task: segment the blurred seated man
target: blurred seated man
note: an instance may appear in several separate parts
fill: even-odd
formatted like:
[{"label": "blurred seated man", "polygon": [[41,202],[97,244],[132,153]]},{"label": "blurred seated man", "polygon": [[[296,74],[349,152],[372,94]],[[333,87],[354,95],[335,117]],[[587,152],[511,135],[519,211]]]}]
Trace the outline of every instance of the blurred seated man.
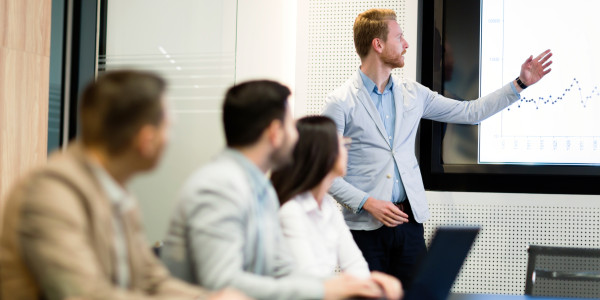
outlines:
[{"label": "blurred seated man", "polygon": [[223,109],[224,130],[228,147],[212,161],[191,175],[184,187],[160,256],[175,276],[211,289],[218,289],[230,286],[258,299],[340,299],[352,296],[381,297],[384,290],[389,290],[388,282],[369,279],[360,279],[347,275],[325,278],[299,273],[294,264],[294,259],[284,240],[278,220],[279,200],[265,173],[291,162],[291,154],[298,137],[288,100],[290,92],[287,87],[272,81],[252,81],[233,86],[226,94]]},{"label": "blurred seated man", "polygon": [[239,299],[245,297],[232,290],[211,295],[206,291],[173,278],[154,256],[145,238],[136,199],[124,187],[136,173],[153,169],[160,158],[168,136],[169,121],[164,99],[165,81],[154,74],[132,71],[119,71],[104,75],[85,89],[80,104],[81,136],[64,151],[51,156],[47,165],[31,173],[15,186],[7,199],[0,242],[0,298],[5,300],[20,299],[144,299],[197,299],[216,298]]}]

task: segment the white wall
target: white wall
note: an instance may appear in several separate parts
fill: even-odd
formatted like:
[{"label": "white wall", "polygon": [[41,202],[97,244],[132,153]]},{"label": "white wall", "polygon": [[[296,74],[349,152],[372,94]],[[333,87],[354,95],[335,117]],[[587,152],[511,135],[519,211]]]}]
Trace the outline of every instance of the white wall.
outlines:
[{"label": "white wall", "polygon": [[296,70],[296,50],[297,0],[238,0],[236,70],[236,83],[254,79],[268,79],[278,81],[289,87],[293,91],[290,100],[292,106],[295,98]]},{"label": "white wall", "polygon": [[296,32],[297,17],[296,8],[297,0],[238,0],[236,68],[236,82],[240,82],[253,79],[270,79],[279,81],[293,89],[295,82]]}]

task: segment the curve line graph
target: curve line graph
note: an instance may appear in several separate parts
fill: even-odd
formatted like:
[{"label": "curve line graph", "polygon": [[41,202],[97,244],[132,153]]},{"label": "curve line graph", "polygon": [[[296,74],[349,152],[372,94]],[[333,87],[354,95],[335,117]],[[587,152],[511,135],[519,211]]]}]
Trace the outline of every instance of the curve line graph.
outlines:
[{"label": "curve line graph", "polygon": [[[585,93],[582,89],[577,78],[573,78],[573,80],[569,86],[562,91],[558,96],[550,94],[547,97],[539,96],[536,98],[532,97],[532,98],[521,97],[516,104],[516,108],[521,108],[521,105],[528,104],[534,104],[537,110],[542,105],[548,104],[553,105],[564,101],[570,97],[578,97],[579,102],[585,109],[591,100],[600,97],[600,91],[596,85],[589,93]],[[512,107],[507,108],[507,112],[515,108],[515,105],[510,106]]]}]

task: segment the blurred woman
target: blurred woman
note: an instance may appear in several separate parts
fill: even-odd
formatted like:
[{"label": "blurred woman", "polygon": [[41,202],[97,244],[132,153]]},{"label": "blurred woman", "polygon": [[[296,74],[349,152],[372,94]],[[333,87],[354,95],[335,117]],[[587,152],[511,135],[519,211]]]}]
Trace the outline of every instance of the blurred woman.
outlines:
[{"label": "blurred woman", "polygon": [[389,299],[400,297],[401,290],[399,281],[393,277],[377,272],[370,272],[367,264],[353,238],[334,199],[327,192],[333,181],[338,177],[342,177],[346,174],[347,150],[350,140],[338,135],[335,124],[330,118],[322,116],[308,116],[297,121],[299,138],[293,153],[293,163],[273,173],[271,179],[282,205],[279,214],[282,230],[297,264],[298,271],[325,278],[333,276],[337,265],[345,273],[364,279],[370,278],[382,285]]}]

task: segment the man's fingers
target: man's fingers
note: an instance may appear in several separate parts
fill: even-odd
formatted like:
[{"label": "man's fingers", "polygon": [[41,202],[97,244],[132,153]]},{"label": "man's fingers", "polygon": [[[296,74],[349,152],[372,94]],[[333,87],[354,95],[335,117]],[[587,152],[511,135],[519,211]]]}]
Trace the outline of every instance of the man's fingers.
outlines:
[{"label": "man's fingers", "polygon": [[384,216],[383,220],[381,220],[386,226],[390,227],[394,227],[399,225],[403,223],[407,223],[409,219],[400,217],[392,218],[388,216]]},{"label": "man's fingers", "polygon": [[[550,53],[551,51],[552,50],[548,49],[547,50],[538,55],[538,56],[534,59],[539,60]],[[551,57],[551,54],[550,55]]]},{"label": "man's fingers", "polygon": [[395,205],[392,204],[390,207],[390,210],[394,215],[399,216],[403,218],[408,218],[408,215],[402,211]]},{"label": "man's fingers", "polygon": [[393,220],[394,226],[396,226],[400,224],[408,222],[408,215],[400,210],[398,207],[390,203],[388,207],[388,212],[384,213],[386,217],[387,217]]},{"label": "man's fingers", "polygon": [[395,227],[401,224],[401,222],[395,220],[388,217],[386,217],[385,220],[384,224],[389,227]]},{"label": "man's fingers", "polygon": [[[404,223],[408,222],[408,216],[404,217],[398,215],[392,214],[387,216],[385,216],[394,222],[399,223],[397,224]],[[405,213],[404,215],[406,215]]]},{"label": "man's fingers", "polygon": [[403,223],[407,223],[408,222],[408,218],[401,218],[398,225]]},{"label": "man's fingers", "polygon": [[382,221],[382,223],[388,227],[393,227],[397,226],[397,222],[392,219],[388,217],[385,217]]},{"label": "man's fingers", "polygon": [[396,214],[396,213],[389,211],[391,212],[386,213],[385,216],[390,219],[394,221],[395,222],[403,222],[404,219],[407,219],[401,216]]},{"label": "man's fingers", "polygon": [[549,59],[551,58],[553,54],[551,53],[549,53],[549,54],[540,59],[537,59],[539,62],[543,64],[544,63]]},{"label": "man's fingers", "polygon": [[408,217],[408,214],[407,214],[404,212],[400,211],[399,217],[400,216],[405,219],[409,218]]},{"label": "man's fingers", "polygon": [[552,64],[552,61],[548,61],[550,62],[547,62],[542,65],[542,69],[545,69]]},{"label": "man's fingers", "polygon": [[384,201],[380,201],[376,206],[371,208],[377,208],[370,212],[381,222],[388,227],[394,227],[399,225],[403,223],[408,223],[408,215],[400,210],[397,206],[390,202]]}]

